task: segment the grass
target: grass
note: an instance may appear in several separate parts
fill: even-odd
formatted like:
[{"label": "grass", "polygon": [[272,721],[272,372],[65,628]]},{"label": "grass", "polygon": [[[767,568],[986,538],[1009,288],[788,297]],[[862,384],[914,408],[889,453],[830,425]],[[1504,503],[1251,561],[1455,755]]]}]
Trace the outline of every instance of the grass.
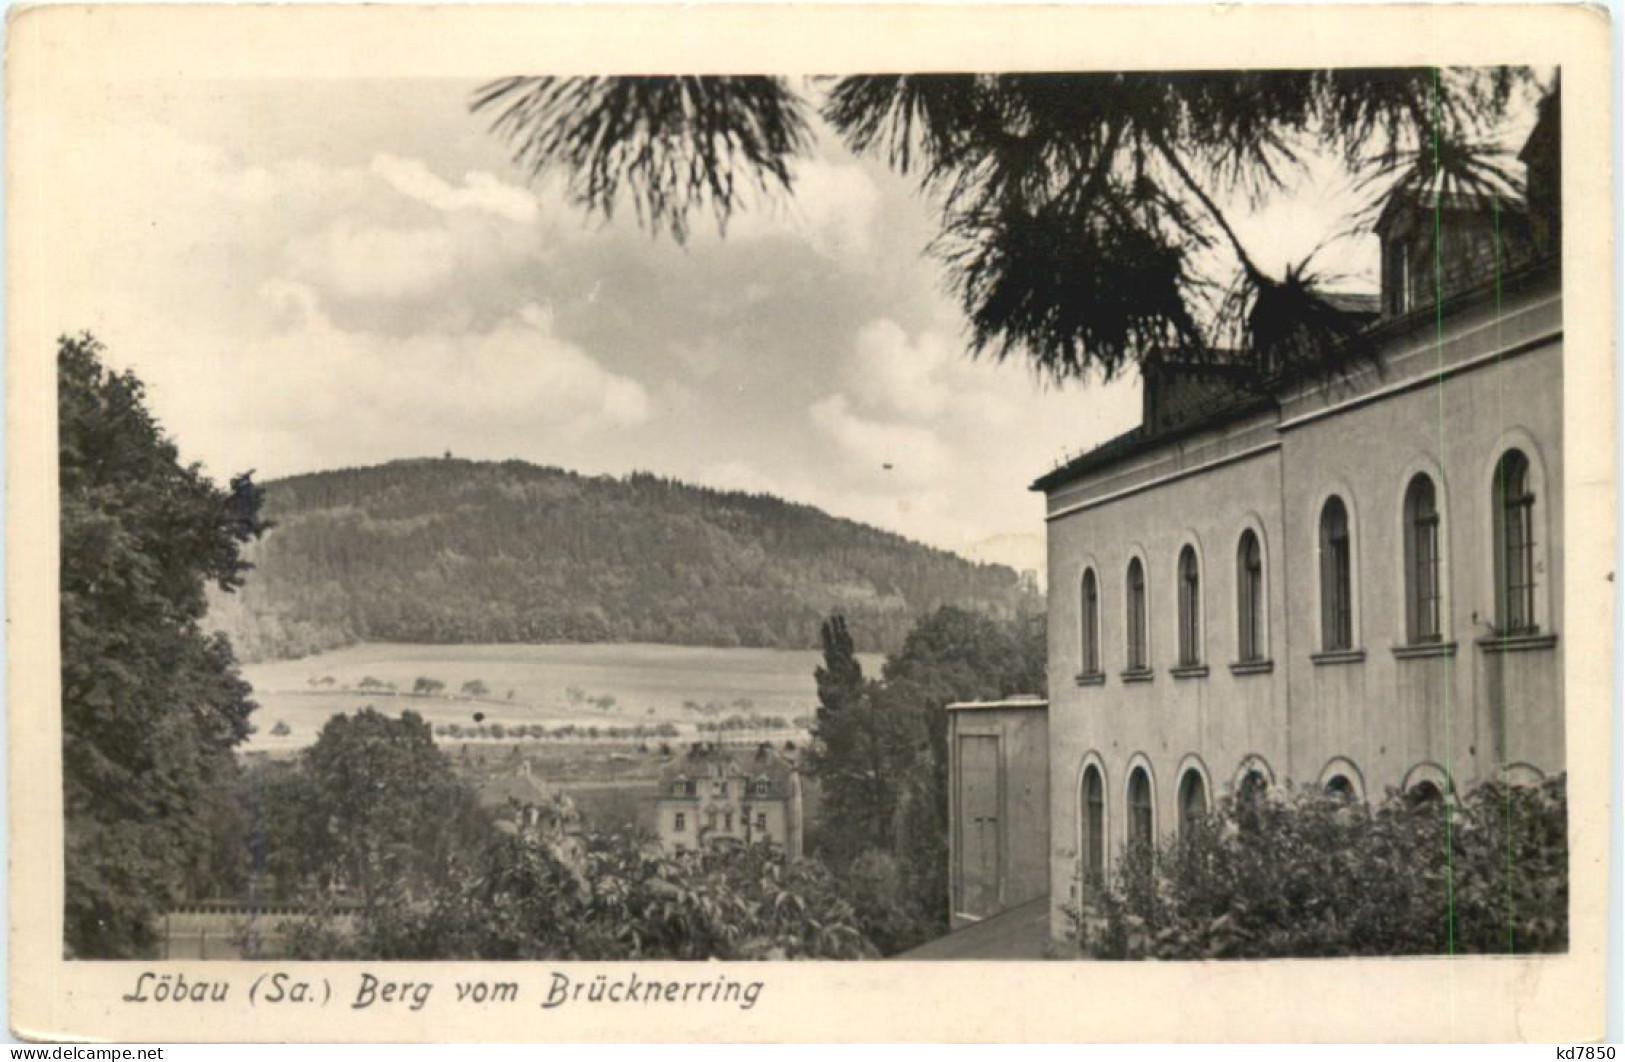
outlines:
[{"label": "grass", "polygon": [[[249,751],[286,751],[309,745],[330,716],[370,705],[392,715],[410,708],[435,725],[518,724],[628,726],[666,722],[678,723],[684,742],[697,737],[692,725],[702,717],[684,704],[720,704],[724,714],[810,715],[817,701],[813,672],[821,657],[814,651],[709,648],[631,644],[563,645],[424,645],[368,644],[292,661],[272,661],[243,667],[261,706],[254,718],[257,731],[248,744]],[[409,693],[420,676],[445,684],[437,696],[413,696]],[[458,696],[464,682],[481,681],[490,692],[478,698]],[[395,690],[358,688],[367,677],[393,686]],[[878,672],[879,658],[864,658],[865,669]],[[271,734],[279,721],[288,727],[285,735]],[[779,740],[798,735],[776,731]]]}]

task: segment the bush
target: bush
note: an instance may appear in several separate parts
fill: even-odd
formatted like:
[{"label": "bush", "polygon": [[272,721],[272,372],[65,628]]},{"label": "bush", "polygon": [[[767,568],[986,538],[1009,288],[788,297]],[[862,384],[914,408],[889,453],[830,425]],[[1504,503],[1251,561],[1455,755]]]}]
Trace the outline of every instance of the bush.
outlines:
[{"label": "bush", "polygon": [[859,915],[859,923],[865,935],[883,955],[892,955],[920,944],[939,934],[916,900],[896,857],[882,850],[870,849],[860,854],[845,871],[843,882]]},{"label": "bush", "polygon": [[346,923],[321,912],[306,919],[290,937],[292,958],[397,960],[851,959],[875,957],[875,950],[859,930],[853,906],[839,894],[829,872],[811,860],[787,861],[782,852],[764,845],[694,851],[667,856],[625,835],[564,839],[528,836],[501,839],[489,847],[480,865],[461,867],[459,880],[424,901],[377,905]]},{"label": "bush", "polygon": [[1536,788],[1491,783],[1479,786],[1454,806],[1415,803],[1395,793],[1375,810],[1314,791],[1223,803],[1217,812],[1159,850],[1125,850],[1112,881],[1071,912],[1077,946],[1090,957],[1114,959],[1244,958],[1554,952],[1567,949],[1568,882],[1565,780],[1559,776]]}]

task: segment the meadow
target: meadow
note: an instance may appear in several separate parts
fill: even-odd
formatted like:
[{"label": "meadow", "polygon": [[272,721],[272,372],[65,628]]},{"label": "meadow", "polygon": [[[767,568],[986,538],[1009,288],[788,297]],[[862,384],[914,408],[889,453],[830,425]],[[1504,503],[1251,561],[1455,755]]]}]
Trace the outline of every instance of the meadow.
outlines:
[{"label": "meadow", "polygon": [[[790,718],[811,715],[817,703],[813,673],[821,657],[817,651],[692,647],[644,644],[418,645],[373,643],[297,659],[244,665],[243,671],[260,705],[247,751],[286,751],[310,744],[330,716],[370,705],[392,716],[410,708],[435,725],[525,725],[630,726],[671,722],[687,741],[697,736],[695,724],[706,717],[695,706],[711,706],[711,715],[752,714]],[[443,684],[432,696],[411,694],[421,677]],[[866,673],[878,674],[881,657],[862,657]],[[478,682],[488,691],[475,696],[460,692],[468,682]],[[288,733],[274,734],[280,722]]]}]

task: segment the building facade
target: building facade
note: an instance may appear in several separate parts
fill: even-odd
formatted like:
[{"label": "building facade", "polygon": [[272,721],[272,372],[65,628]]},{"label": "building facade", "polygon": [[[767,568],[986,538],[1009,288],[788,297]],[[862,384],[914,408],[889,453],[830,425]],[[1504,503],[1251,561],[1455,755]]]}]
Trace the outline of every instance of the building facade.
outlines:
[{"label": "building facade", "polygon": [[655,801],[657,830],[663,849],[674,852],[720,843],[746,844],[769,843],[782,847],[791,858],[800,858],[803,848],[802,792],[800,776],[794,765],[770,745],[742,748],[700,743],[663,768]]},{"label": "building facade", "polygon": [[[1532,779],[1564,770],[1563,696],[1562,295],[1549,203],[1498,203],[1490,213],[1392,203],[1381,223],[1384,289],[1361,336],[1374,360],[1342,378],[1247,395],[1190,381],[1174,369],[1146,374],[1143,425],[1044,476],[1034,486],[1046,495],[1049,575],[1050,893],[1055,934],[1087,882],[1105,878],[1126,843],[1161,839],[1242,786],[1318,787],[1373,802],[1394,790],[1441,798],[1490,778]],[[1525,149],[1531,192],[1557,189],[1554,155]],[[1554,152],[1555,107],[1530,139]],[[1435,290],[1426,299],[1415,274],[1433,255]]]}]

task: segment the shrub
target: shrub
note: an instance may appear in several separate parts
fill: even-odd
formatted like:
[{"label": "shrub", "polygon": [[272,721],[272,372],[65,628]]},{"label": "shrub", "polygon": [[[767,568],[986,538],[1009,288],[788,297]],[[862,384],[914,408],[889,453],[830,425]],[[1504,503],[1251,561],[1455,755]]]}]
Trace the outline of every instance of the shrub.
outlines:
[{"label": "shrub", "polygon": [[869,849],[860,854],[846,870],[842,880],[859,915],[859,924],[865,935],[883,955],[892,955],[924,942],[938,934],[917,902],[896,857],[880,849]]},{"label": "shrub", "polygon": [[1567,948],[1566,786],[1560,776],[1536,788],[1485,783],[1455,804],[1416,805],[1395,793],[1374,810],[1311,790],[1273,798],[1223,802],[1217,812],[1156,851],[1130,848],[1123,853],[1111,883],[1071,911],[1078,948],[1094,958],[1142,959],[1242,958],[1552,952]]},{"label": "shrub", "polygon": [[460,867],[457,881],[421,901],[376,905],[347,923],[320,912],[306,919],[291,936],[288,949],[294,958],[398,960],[826,959],[872,958],[877,953],[858,928],[856,913],[823,866],[809,860],[787,860],[781,851],[762,845],[718,848],[665,855],[627,835],[590,835],[578,841],[525,835],[494,841],[478,865]]}]

